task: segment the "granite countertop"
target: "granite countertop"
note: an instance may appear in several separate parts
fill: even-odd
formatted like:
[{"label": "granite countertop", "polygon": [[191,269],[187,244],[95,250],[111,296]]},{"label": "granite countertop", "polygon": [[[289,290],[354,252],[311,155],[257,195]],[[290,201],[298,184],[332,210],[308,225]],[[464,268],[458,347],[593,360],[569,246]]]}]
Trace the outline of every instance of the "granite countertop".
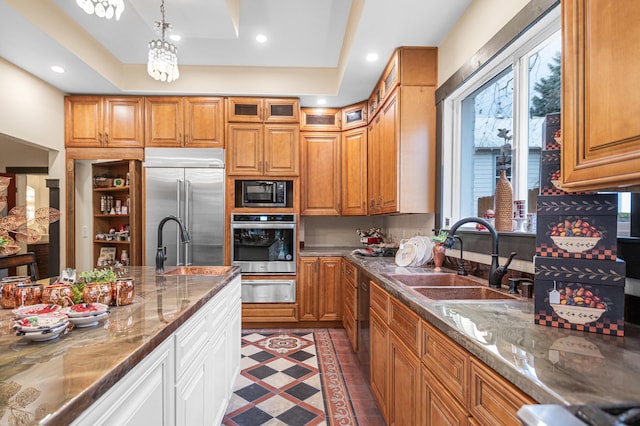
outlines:
[{"label": "granite countertop", "polygon": [[[12,329],[14,316],[10,309],[0,309],[0,425],[9,424],[17,418],[22,420],[14,424],[33,424],[40,422],[48,425],[67,424],[87,408],[204,305],[236,276],[240,274],[239,267],[227,267],[225,275],[215,276],[156,275],[153,267],[132,267],[128,269],[135,282],[135,297],[132,304],[118,307],[111,307],[109,317],[97,326],[89,328],[76,328],[54,340],[46,342],[31,342],[22,337],[17,337]],[[41,280],[46,286],[50,280]]]},{"label": "granite countertop", "polygon": [[512,301],[433,301],[415,296],[403,286],[387,279],[381,274],[396,273],[419,273],[432,272],[432,267],[398,267],[392,258],[359,256],[342,251],[347,258],[364,269],[389,292],[426,320],[442,331],[479,359],[540,403],[567,405],[618,402],[625,402],[640,398],[640,327],[626,323],[624,338],[535,325],[533,300],[524,298]]}]

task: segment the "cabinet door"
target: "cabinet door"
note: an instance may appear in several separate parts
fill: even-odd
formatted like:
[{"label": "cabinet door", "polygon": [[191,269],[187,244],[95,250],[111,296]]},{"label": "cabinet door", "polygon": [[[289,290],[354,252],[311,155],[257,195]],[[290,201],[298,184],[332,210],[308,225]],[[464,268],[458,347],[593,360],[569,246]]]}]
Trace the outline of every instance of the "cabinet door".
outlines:
[{"label": "cabinet door", "polygon": [[420,384],[420,391],[421,399],[419,406],[421,419],[419,424],[424,425],[459,426],[467,426],[469,417],[466,411],[440,384],[427,368],[422,367],[422,378]]},{"label": "cabinet door", "polygon": [[259,98],[229,97],[227,100],[227,116],[229,122],[263,122],[263,99]]},{"label": "cabinet door", "polygon": [[367,210],[370,215],[381,213],[381,204],[382,200],[380,194],[380,184],[381,180],[380,171],[380,139],[381,117],[379,113],[373,120],[368,129],[368,168],[367,173],[368,177],[367,181],[368,185],[368,197]]},{"label": "cabinet door", "polygon": [[388,382],[388,363],[389,359],[388,346],[388,326],[372,312],[370,316],[370,384],[372,393],[375,398],[381,413],[388,424],[388,411],[387,400],[388,390],[387,386]]},{"label": "cabinet door", "polygon": [[300,117],[300,108],[298,99],[286,98],[279,99],[279,98],[268,99],[270,98],[264,100],[264,111],[263,118],[265,122],[286,122],[299,123]]},{"label": "cabinet door", "polygon": [[145,115],[146,119],[145,142],[145,147],[180,147],[184,146],[183,120],[183,103],[181,97],[145,97]]},{"label": "cabinet door", "polygon": [[342,118],[342,130],[346,130],[354,128],[363,126],[367,124],[367,103],[368,102],[365,101],[346,107],[341,110]]},{"label": "cabinet door", "polygon": [[103,141],[105,146],[110,147],[143,147],[144,143],[144,133],[143,116],[144,102],[142,97],[105,97],[103,102],[104,114],[104,134]]},{"label": "cabinet door", "polygon": [[341,184],[340,173],[340,133],[318,132],[301,133],[302,170],[301,203],[301,215],[340,215],[340,188]]},{"label": "cabinet door", "polygon": [[640,184],[640,104],[636,91],[640,84],[640,56],[638,52],[640,9],[636,0],[624,0],[613,2],[589,0],[562,1],[563,15],[562,79],[562,177],[564,187],[574,191],[612,188]]},{"label": "cabinet door", "polygon": [[367,127],[359,128],[342,133],[341,156],[341,161],[342,169],[341,178],[342,182],[341,195],[341,215],[367,215],[367,209],[366,203],[367,197]]},{"label": "cabinet door", "polygon": [[299,125],[284,125],[265,125],[264,136],[264,174],[274,176],[297,176],[299,172]]},{"label": "cabinet door", "polygon": [[223,98],[217,97],[184,97],[184,115],[185,146],[192,147],[224,148],[224,123]]},{"label": "cabinet door", "polygon": [[227,165],[227,175],[262,175],[263,143],[263,126],[260,124],[228,124]]},{"label": "cabinet door", "polygon": [[201,425],[210,424],[211,418],[207,419],[207,411],[211,406],[211,402],[207,400],[211,393],[207,388],[211,383],[211,374],[212,360],[208,353],[209,346],[200,350],[197,358],[193,360],[185,377],[176,383],[176,424],[185,425]]},{"label": "cabinet door", "polygon": [[65,146],[70,147],[100,147],[102,144],[103,119],[102,98],[98,96],[69,96],[65,98]]},{"label": "cabinet door", "polygon": [[318,257],[299,257],[298,286],[298,295],[299,321],[316,321],[318,318],[318,288],[317,284],[318,270]]},{"label": "cabinet door", "polygon": [[395,425],[417,425],[419,416],[419,406],[420,384],[421,375],[420,362],[417,356],[411,352],[393,332],[389,334],[389,384],[388,423],[390,426]]},{"label": "cabinet door", "polygon": [[321,257],[319,260],[318,301],[318,319],[322,321],[337,321],[341,319],[341,265],[342,259],[339,257]]},{"label": "cabinet door", "polygon": [[381,121],[380,142],[380,153],[379,164],[380,182],[379,184],[380,192],[379,196],[382,213],[392,213],[398,211],[398,155],[399,133],[398,106],[398,94],[396,91],[385,104],[380,112],[382,116]]},{"label": "cabinet door", "polygon": [[332,108],[302,108],[301,111],[300,130],[309,131],[341,131],[341,110]]}]

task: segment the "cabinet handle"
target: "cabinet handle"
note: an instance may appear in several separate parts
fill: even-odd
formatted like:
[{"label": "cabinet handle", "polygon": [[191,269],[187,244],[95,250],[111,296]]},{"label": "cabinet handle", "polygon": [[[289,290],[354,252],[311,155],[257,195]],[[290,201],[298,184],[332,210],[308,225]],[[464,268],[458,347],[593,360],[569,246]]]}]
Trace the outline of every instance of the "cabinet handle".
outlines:
[{"label": "cabinet handle", "polygon": [[100,132],[98,132],[98,139],[99,145],[102,145],[102,133]]},{"label": "cabinet handle", "polygon": [[184,138],[184,145],[188,145],[190,141],[189,136],[189,134],[185,133]]},{"label": "cabinet handle", "polygon": [[262,165],[262,160],[259,160],[258,163],[258,171],[262,173],[263,172]]},{"label": "cabinet handle", "polygon": [[265,172],[268,172],[269,170],[269,162],[267,161],[265,161]]},{"label": "cabinet handle", "polygon": [[107,132],[105,132],[105,145],[108,145],[109,143],[109,136]]},{"label": "cabinet handle", "polygon": [[176,142],[181,143],[183,143],[183,139],[182,134],[183,133],[179,132],[178,141]]},{"label": "cabinet handle", "polygon": [[379,196],[378,201],[378,208],[382,209],[380,208],[382,208],[382,198],[383,197]]}]

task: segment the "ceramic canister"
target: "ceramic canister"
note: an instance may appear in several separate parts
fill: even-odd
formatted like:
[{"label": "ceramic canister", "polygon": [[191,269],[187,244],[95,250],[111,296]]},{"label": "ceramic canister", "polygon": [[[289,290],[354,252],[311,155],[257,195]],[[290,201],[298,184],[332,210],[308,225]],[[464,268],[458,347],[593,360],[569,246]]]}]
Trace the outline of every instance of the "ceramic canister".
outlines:
[{"label": "ceramic canister", "polygon": [[73,291],[71,285],[65,284],[56,284],[45,287],[42,292],[42,303],[52,304],[56,304],[61,306],[66,307],[74,305],[73,296]]},{"label": "ceramic canister", "polygon": [[86,303],[102,303],[106,305],[111,304],[112,298],[111,287],[111,283],[86,283],[83,292],[83,301]]},{"label": "ceramic canister", "polygon": [[29,276],[13,276],[3,278],[0,282],[0,304],[3,308],[8,309],[13,309],[21,305],[16,303],[16,289],[21,286],[28,285],[32,282]]},{"label": "ceramic canister", "polygon": [[16,287],[15,292],[16,307],[25,306],[29,306],[41,303],[41,298],[43,286],[40,284],[28,284],[26,285],[21,285]]},{"label": "ceramic canister", "polygon": [[134,278],[119,278],[116,282],[111,284],[111,297],[112,295],[111,303],[112,305],[119,306],[127,305],[132,303],[134,298]]}]

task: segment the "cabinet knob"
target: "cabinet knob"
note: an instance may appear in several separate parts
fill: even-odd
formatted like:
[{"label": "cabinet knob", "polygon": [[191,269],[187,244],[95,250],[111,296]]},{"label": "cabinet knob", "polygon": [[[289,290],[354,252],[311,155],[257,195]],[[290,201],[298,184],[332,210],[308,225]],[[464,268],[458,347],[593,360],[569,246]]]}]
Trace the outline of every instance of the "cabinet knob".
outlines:
[{"label": "cabinet knob", "polygon": [[107,132],[105,132],[105,141],[104,141],[107,146],[109,142],[109,136]]}]

